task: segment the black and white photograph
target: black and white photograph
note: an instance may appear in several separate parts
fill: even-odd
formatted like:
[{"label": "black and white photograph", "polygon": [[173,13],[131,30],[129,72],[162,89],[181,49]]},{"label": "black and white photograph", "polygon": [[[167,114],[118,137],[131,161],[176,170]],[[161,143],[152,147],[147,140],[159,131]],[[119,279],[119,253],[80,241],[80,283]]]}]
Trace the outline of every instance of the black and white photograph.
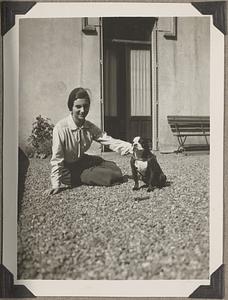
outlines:
[{"label": "black and white photograph", "polygon": [[[17,59],[16,88],[13,93],[6,83],[6,98],[15,93],[14,109],[11,116],[14,120],[17,137],[12,144],[8,143],[9,158],[12,153],[17,153],[16,175],[17,184],[10,190],[16,197],[16,264],[14,268],[18,282],[35,281],[125,281],[188,281],[210,282],[210,275],[222,264],[221,219],[218,226],[218,244],[210,242],[215,223],[212,214],[217,194],[217,217],[222,215],[222,146],[223,91],[218,95],[216,104],[214,95],[222,85],[214,86],[215,70],[220,64],[223,42],[216,44],[219,53],[215,55],[214,36],[221,41],[223,35],[210,16],[203,15],[190,3],[193,14],[162,14],[137,12],[129,15],[120,13],[91,15],[84,10],[84,14],[52,17],[40,14],[35,17],[31,14],[40,5],[36,4],[16,20],[17,38],[10,36],[11,29],[5,35],[5,49],[16,43]],[[6,64],[15,64],[8,53],[4,58]],[[213,264],[212,254],[216,248],[218,253]],[[9,129],[10,119],[6,121],[5,130]],[[5,104],[5,109],[9,111],[9,104]],[[219,138],[216,146],[214,137]],[[10,177],[10,171],[5,175]]]}]

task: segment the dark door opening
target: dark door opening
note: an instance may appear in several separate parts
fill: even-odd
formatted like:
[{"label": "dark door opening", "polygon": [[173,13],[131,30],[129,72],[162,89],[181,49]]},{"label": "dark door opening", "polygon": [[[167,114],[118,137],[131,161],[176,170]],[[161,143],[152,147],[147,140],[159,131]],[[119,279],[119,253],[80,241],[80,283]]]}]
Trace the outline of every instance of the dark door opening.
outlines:
[{"label": "dark door opening", "polygon": [[155,22],[155,18],[132,18],[103,18],[104,56],[104,125],[107,132],[114,137],[126,140],[131,142],[134,137],[140,135],[152,140],[152,108],[151,93],[152,89],[151,84],[151,33]]}]

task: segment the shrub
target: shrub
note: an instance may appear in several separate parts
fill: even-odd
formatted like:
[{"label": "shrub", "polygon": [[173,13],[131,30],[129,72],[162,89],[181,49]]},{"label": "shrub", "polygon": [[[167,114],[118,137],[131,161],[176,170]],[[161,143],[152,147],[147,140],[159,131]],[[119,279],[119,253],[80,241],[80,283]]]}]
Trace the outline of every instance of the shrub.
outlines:
[{"label": "shrub", "polygon": [[32,156],[41,158],[45,158],[51,154],[52,140],[52,135],[54,126],[51,122],[49,118],[45,118],[40,115],[36,117],[36,121],[32,124],[32,130],[31,134],[28,139],[29,145],[30,145],[29,154],[30,158]]}]

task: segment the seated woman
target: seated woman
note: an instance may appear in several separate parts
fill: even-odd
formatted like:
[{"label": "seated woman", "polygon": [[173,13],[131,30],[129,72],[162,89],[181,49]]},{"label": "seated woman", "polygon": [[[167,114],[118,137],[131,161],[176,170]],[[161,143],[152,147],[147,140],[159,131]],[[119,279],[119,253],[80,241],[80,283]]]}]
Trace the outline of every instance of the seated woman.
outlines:
[{"label": "seated woman", "polygon": [[70,113],[67,117],[59,121],[54,128],[53,133],[53,140],[51,164],[51,178],[52,188],[45,193],[49,195],[59,193],[63,188],[77,186],[83,184],[108,186],[123,180],[122,173],[119,167],[114,162],[106,161],[102,158],[98,156],[87,155],[85,153],[90,147],[93,141],[97,141],[103,145],[109,146],[110,149],[119,153],[122,155],[132,153],[132,144],[121,140],[112,138],[92,123],[86,120],[90,107],[90,98],[86,90],[82,88],[76,88],[69,94],[68,105]]}]

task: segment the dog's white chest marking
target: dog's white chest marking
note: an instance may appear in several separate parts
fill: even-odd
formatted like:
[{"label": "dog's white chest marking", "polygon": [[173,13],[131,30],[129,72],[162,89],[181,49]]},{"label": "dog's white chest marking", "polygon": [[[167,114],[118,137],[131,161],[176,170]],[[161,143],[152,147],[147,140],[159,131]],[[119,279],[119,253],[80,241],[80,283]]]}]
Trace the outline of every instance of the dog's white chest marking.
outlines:
[{"label": "dog's white chest marking", "polygon": [[136,160],[135,162],[135,166],[140,174],[144,176],[148,165],[148,163],[149,162],[145,161]]}]

